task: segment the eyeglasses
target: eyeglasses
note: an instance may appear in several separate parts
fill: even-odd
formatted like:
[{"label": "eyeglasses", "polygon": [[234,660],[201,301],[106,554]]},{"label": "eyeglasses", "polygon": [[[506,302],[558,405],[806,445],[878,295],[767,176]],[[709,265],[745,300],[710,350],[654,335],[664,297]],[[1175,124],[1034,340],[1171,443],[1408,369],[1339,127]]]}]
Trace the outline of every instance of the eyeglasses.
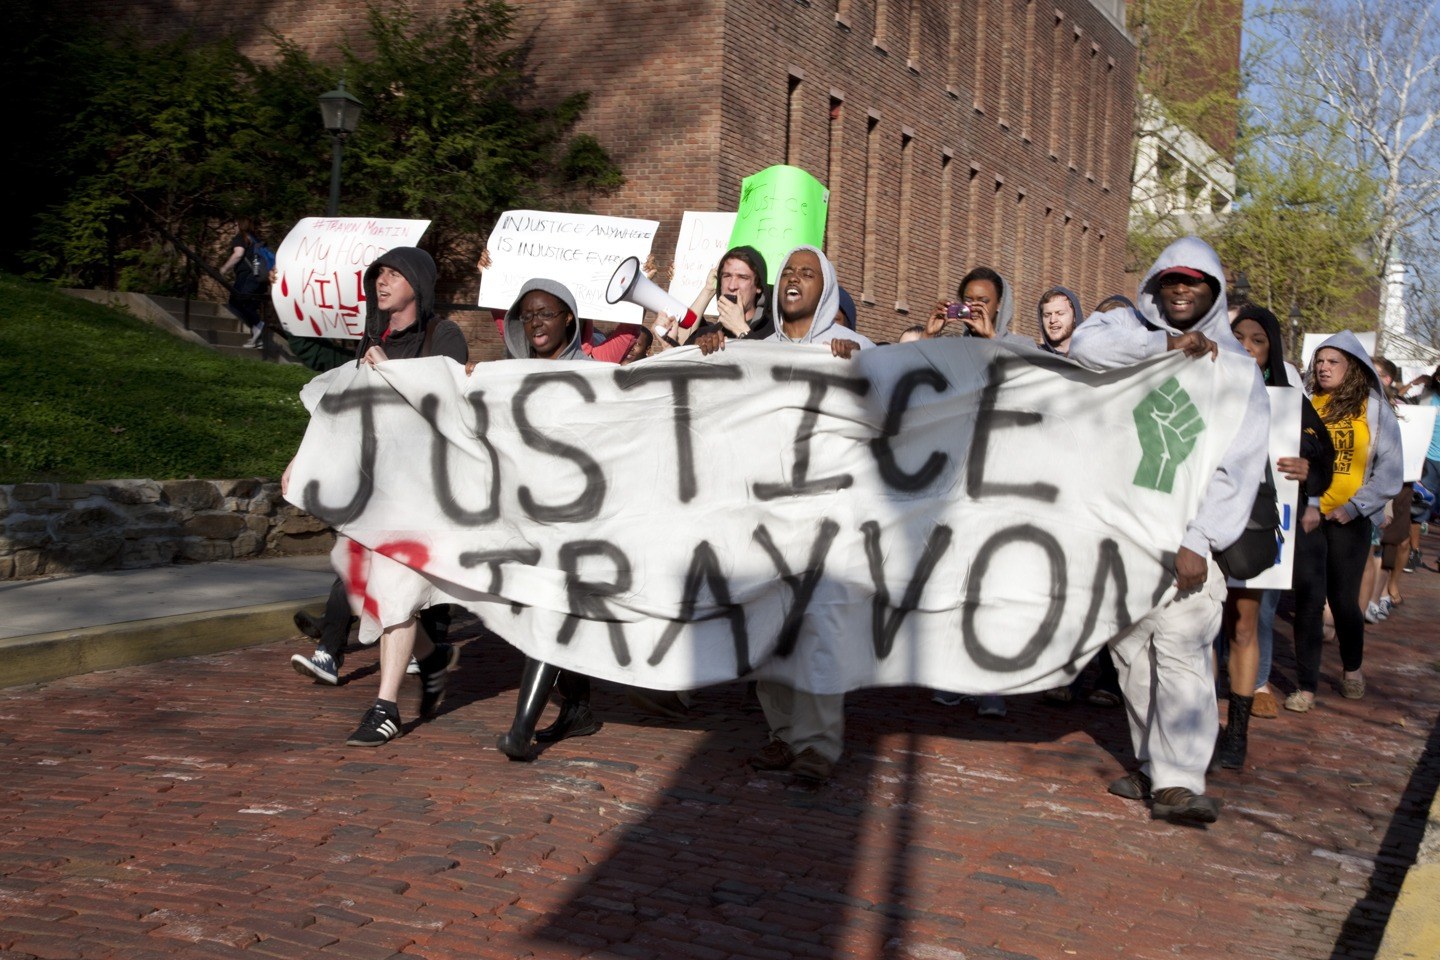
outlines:
[{"label": "eyeglasses", "polygon": [[549,323],[564,315],[561,311],[546,310],[544,311],[533,311],[528,313],[520,314],[519,319],[524,324],[528,324],[534,321]]}]

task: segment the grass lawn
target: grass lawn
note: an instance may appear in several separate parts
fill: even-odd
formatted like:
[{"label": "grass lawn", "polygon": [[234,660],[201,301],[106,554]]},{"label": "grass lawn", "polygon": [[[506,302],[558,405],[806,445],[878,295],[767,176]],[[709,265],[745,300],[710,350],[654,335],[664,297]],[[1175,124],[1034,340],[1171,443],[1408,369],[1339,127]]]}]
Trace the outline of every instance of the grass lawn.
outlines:
[{"label": "grass lawn", "polygon": [[128,314],[68,297],[46,286],[0,274],[0,483],[140,478],[144,479],[278,477],[299,443],[309,419],[297,392],[315,373],[303,367],[277,365],[224,356],[168,334]]}]

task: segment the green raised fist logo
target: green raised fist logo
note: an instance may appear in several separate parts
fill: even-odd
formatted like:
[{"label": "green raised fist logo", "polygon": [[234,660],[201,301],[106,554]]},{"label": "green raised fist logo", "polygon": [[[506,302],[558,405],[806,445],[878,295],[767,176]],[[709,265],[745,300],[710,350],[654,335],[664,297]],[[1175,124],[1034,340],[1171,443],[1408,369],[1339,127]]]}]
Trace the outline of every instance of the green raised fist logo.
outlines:
[{"label": "green raised fist logo", "polygon": [[1196,439],[1205,430],[1205,424],[1192,400],[1176,379],[1172,376],[1144,398],[1133,413],[1142,450],[1142,458],[1132,481],[1135,485],[1168,493],[1172,490],[1177,469],[1194,448]]}]

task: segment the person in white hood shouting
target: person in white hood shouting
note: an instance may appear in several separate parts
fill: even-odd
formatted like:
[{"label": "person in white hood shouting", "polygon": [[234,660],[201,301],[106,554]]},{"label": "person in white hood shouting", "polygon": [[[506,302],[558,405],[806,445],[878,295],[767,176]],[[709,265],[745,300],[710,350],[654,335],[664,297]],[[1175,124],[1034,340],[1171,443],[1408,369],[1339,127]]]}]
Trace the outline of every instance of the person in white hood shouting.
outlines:
[{"label": "person in white hood shouting", "polygon": [[[1180,592],[1125,633],[1112,647],[1124,697],[1138,769],[1110,785],[1110,792],[1128,799],[1152,799],[1152,817],[1180,822],[1209,823],[1218,819],[1219,801],[1204,795],[1206,769],[1215,746],[1218,718],[1210,651],[1221,622],[1226,583],[1211,555],[1235,543],[1244,529],[1267,461],[1269,404],[1257,366],[1250,362],[1247,376],[1232,387],[1249,395],[1244,422],[1206,488],[1200,507],[1187,525],[1175,558],[1175,582]],[[1222,350],[1244,353],[1229,328],[1223,269],[1214,250],[1200,238],[1186,236],[1163,251],[1140,285],[1136,309],[1123,308],[1094,315],[1073,332],[1069,357],[1092,370],[1123,367],[1175,350],[1193,358],[1213,358]]]}]

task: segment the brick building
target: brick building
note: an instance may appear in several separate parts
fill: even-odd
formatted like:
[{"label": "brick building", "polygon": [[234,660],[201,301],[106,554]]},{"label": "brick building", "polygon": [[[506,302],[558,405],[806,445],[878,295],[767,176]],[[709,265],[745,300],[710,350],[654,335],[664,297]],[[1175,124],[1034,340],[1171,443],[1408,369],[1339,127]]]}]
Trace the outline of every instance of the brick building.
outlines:
[{"label": "brick building", "polygon": [[[1017,294],[1016,329],[1035,333],[1033,304],[1042,290],[1058,281],[1078,289],[1087,304],[1123,288],[1137,53],[1124,28],[1124,0],[669,0],[518,0],[520,36],[533,37],[538,88],[547,98],[588,89],[592,105],[580,128],[599,137],[629,179],[623,190],[594,204],[598,213],[658,218],[664,226],[655,248],[662,262],[673,248],[682,210],[735,210],[742,177],[777,162],[807,168],[832,190],[826,246],[844,285],[857,297],[862,331],[885,341],[926,316],[935,299],[949,294],[969,266],[989,264],[1011,279]],[[320,53],[361,24],[358,4],[324,0],[68,0],[98,15],[119,17],[148,35],[235,33],[247,55],[263,59],[273,48],[266,26]],[[419,14],[441,10],[446,0],[410,0]]]}]

